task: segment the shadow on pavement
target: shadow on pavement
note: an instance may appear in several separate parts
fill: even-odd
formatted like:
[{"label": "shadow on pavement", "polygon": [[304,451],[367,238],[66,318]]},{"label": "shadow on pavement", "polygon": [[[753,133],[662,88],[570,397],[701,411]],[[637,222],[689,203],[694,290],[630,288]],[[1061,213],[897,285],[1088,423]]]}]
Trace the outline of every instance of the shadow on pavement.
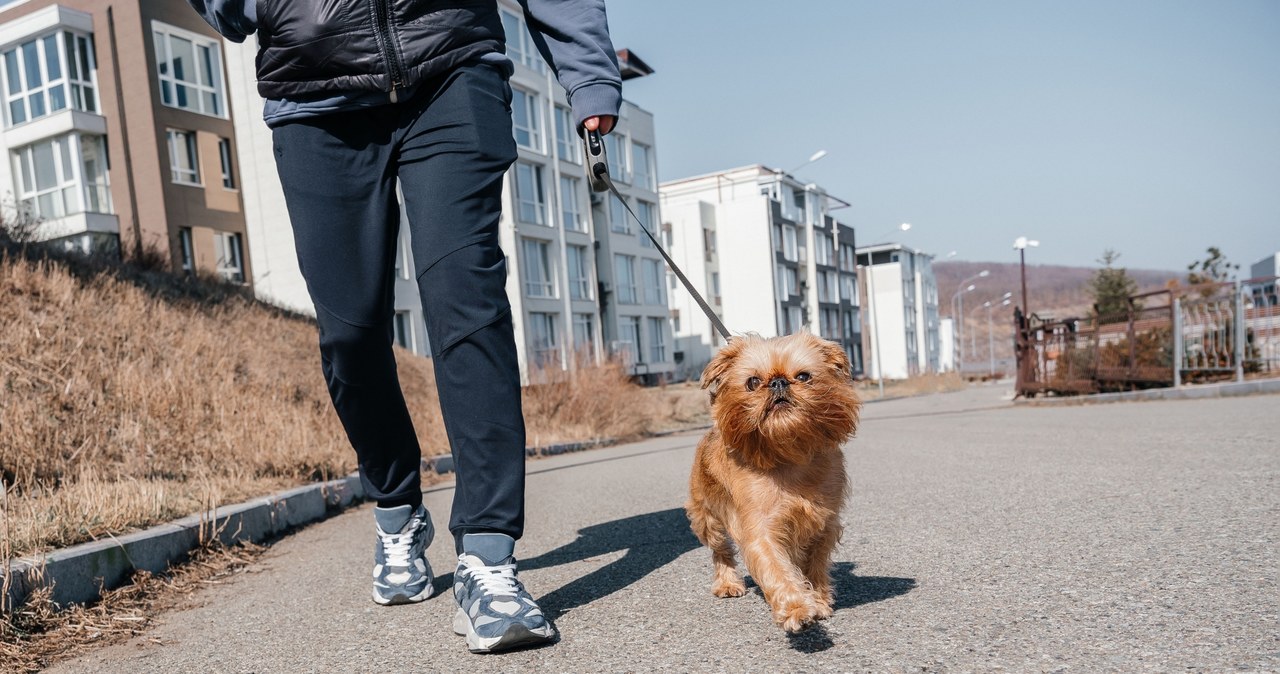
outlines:
[{"label": "shadow on pavement", "polygon": [[701,545],[690,529],[683,507],[668,510],[630,517],[587,527],[578,531],[579,537],[571,543],[533,558],[519,561],[520,571],[571,563],[625,550],[622,557],[537,599],[545,615],[552,621],[569,611],[621,590]]},{"label": "shadow on pavement", "polygon": [[[855,576],[856,563],[846,562],[835,562],[832,569],[832,580],[835,593],[835,602],[834,609],[838,611],[897,597],[913,590],[917,585],[914,578],[863,576]],[[794,650],[805,653],[816,653],[824,651],[835,645],[825,626],[820,623],[803,632],[788,636],[789,646]]]}]

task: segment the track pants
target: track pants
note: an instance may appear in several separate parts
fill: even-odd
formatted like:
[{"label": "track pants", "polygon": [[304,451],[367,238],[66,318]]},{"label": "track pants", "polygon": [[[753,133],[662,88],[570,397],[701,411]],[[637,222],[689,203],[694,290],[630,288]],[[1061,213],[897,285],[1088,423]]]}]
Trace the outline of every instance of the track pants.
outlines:
[{"label": "track pants", "polygon": [[498,240],[503,176],[517,156],[512,134],[511,91],[504,75],[492,66],[472,63],[421,85],[409,101],[284,123],[274,130],[274,151],[292,225],[300,266],[317,314],[322,369],[335,409],[358,456],[360,475],[368,496],[384,505],[420,502],[420,449],[399,383],[392,350],[394,257],[400,221],[395,185],[399,178],[411,233],[413,258],[425,316],[443,417],[455,464],[457,484],[449,528],[459,542],[463,533],[500,532],[519,538],[523,531],[525,434],[511,312],[505,289],[507,266]]}]

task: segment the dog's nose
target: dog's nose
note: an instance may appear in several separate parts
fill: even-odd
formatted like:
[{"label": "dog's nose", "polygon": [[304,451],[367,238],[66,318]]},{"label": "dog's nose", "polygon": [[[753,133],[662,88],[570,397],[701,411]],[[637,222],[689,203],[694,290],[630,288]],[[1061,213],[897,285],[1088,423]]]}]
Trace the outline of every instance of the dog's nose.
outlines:
[{"label": "dog's nose", "polygon": [[788,380],[784,377],[779,376],[774,378],[769,381],[769,388],[775,393],[781,392],[789,386]]}]

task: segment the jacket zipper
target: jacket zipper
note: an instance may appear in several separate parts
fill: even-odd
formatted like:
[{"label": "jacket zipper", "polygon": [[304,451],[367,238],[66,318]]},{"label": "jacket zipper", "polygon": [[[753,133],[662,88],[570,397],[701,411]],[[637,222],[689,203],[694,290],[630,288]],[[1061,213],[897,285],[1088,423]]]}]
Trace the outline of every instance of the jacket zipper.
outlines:
[{"label": "jacket zipper", "polygon": [[393,38],[390,22],[390,15],[393,10],[391,0],[371,0],[373,10],[376,34],[382,48],[382,55],[387,65],[391,83],[390,99],[393,103],[397,102],[397,89],[404,84],[402,72],[399,65],[400,57]]}]

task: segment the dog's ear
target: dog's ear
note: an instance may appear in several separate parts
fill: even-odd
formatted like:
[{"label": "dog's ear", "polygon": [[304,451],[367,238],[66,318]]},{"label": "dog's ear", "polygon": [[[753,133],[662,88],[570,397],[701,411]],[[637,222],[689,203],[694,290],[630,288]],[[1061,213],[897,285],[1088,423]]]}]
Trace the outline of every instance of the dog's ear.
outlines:
[{"label": "dog's ear", "polygon": [[818,347],[823,357],[824,362],[835,370],[840,374],[847,377],[851,375],[851,365],[847,355],[844,350],[837,344],[828,340],[817,338],[820,343]]},{"label": "dog's ear", "polygon": [[701,388],[710,390],[710,395],[713,403],[721,380],[745,346],[745,338],[736,337],[731,339],[725,346],[721,348],[703,370],[701,381]]}]

